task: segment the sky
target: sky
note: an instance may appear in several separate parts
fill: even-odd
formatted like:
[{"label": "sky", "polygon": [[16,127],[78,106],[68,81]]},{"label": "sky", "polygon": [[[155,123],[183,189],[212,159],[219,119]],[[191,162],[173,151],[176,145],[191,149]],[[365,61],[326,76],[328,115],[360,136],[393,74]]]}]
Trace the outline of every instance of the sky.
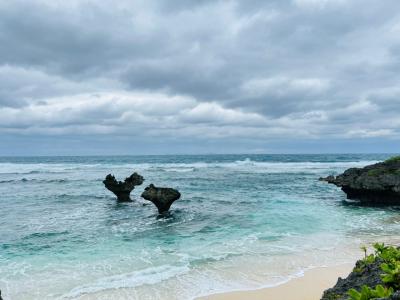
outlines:
[{"label": "sky", "polygon": [[0,155],[97,155],[144,154],[271,153],[329,153],[400,152],[400,0],[250,0],[243,1],[173,0],[103,1],[49,0],[12,1],[0,0]]}]

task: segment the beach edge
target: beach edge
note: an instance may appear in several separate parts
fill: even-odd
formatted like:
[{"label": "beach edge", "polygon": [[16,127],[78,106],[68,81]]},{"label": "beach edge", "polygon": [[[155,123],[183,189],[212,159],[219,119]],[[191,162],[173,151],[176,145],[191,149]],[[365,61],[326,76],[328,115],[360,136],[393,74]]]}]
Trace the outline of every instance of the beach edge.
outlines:
[{"label": "beach edge", "polygon": [[325,267],[317,267],[305,271],[303,276],[296,277],[276,286],[257,289],[253,290],[249,290],[226,292],[213,294],[196,298],[196,300],[238,300],[242,299],[257,300],[274,300],[278,299],[283,300],[317,300],[321,299],[323,292],[327,289],[335,285],[339,277],[345,278],[349,275],[355,265],[351,263],[340,264],[340,265]]}]

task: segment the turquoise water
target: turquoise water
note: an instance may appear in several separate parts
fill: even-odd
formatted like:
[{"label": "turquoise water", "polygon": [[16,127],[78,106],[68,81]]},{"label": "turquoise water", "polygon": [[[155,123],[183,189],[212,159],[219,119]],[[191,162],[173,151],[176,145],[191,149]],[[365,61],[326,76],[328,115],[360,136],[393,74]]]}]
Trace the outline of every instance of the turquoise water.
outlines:
[{"label": "turquoise water", "polygon": [[[386,158],[390,155],[376,154],[372,155],[236,155],[168,156],[63,157],[0,158],[0,288],[5,299],[189,299],[197,296],[228,290],[255,288],[276,284],[299,274],[307,268],[352,261],[359,255],[358,246],[372,241],[396,238],[400,228],[400,217],[396,208],[369,208],[356,206],[346,203],[344,194],[336,187],[318,181],[318,177],[339,173],[350,167],[366,165]],[[183,196],[173,205],[170,218],[157,218],[156,208],[139,197],[145,186],[150,183],[178,188]],[[135,171],[139,172],[147,181],[132,192],[135,202],[118,204],[112,194],[103,187],[102,180],[109,172],[122,179]]]}]

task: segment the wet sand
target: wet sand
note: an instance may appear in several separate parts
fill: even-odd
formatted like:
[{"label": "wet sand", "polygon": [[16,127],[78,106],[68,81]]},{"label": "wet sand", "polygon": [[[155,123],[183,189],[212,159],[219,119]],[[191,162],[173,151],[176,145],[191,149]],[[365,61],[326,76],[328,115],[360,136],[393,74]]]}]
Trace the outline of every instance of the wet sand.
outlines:
[{"label": "wet sand", "polygon": [[338,265],[340,266],[315,268],[305,272],[304,276],[296,278],[277,286],[273,287],[250,291],[244,291],[216,294],[204,297],[198,298],[198,300],[249,300],[319,300],[321,297],[324,290],[333,286],[337,281],[338,277],[346,277],[351,271],[353,267],[353,264]]}]

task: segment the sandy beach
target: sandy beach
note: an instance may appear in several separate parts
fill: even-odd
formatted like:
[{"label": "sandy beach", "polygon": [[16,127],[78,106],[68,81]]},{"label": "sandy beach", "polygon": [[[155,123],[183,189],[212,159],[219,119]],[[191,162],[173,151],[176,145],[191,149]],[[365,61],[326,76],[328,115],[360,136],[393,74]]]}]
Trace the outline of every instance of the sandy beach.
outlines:
[{"label": "sandy beach", "polygon": [[351,271],[354,265],[350,264],[344,264],[339,266],[329,267],[322,267],[309,270],[301,277],[295,278],[283,284],[273,287],[250,291],[244,291],[216,294],[199,298],[198,300],[268,300],[319,300],[321,297],[324,290],[333,286],[339,277],[346,277]]}]

